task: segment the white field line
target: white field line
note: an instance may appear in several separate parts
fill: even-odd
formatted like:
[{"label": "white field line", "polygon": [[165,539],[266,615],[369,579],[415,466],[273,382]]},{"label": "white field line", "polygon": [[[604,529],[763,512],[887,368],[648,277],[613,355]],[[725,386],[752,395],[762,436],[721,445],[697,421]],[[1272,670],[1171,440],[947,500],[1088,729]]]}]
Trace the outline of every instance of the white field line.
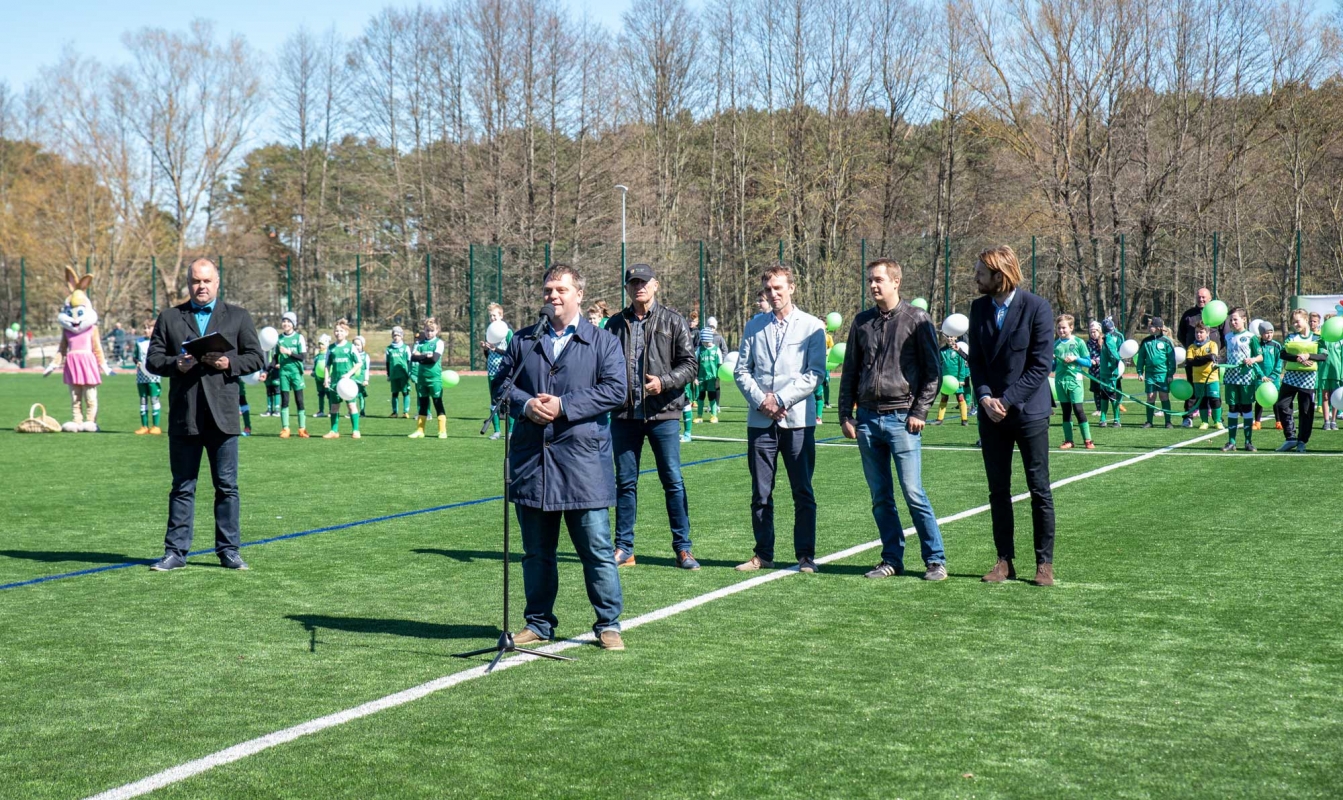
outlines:
[{"label": "white field line", "polygon": [[[427,682],[342,711],[331,714],[244,742],[93,796],[91,800],[120,800],[141,796],[218,767],[235,762],[273,747],[392,708],[403,705],[468,681],[484,677],[486,666],[482,665]],[[797,566],[768,572],[696,597],[641,615],[622,623],[622,629],[629,630],[682,613],[718,600],[797,573]],[[1053,482],[1050,488],[1058,488],[1148,460],[1169,451],[1223,434],[1217,431],[1177,443],[1083,473]],[[879,538],[816,559],[818,565],[842,560],[881,546]],[[595,637],[590,633],[560,641],[539,649],[547,652],[556,653],[594,642]],[[940,526],[985,513],[990,507],[986,504],[937,519]],[[513,656],[500,661],[494,672],[529,663],[533,657]],[[1028,499],[1029,492],[1012,497],[1013,503]],[[903,530],[906,538],[914,533],[913,527]]]},{"label": "white field line", "polygon": [[[1237,451],[1226,453],[1218,451],[1183,451],[1169,450],[1155,451],[1155,455],[1177,457],[1210,457],[1223,458],[1232,456],[1259,458],[1271,456],[1290,458],[1309,457],[1343,457],[1343,452],[1273,452],[1278,443],[1265,444],[1265,449],[1255,453],[1245,453],[1239,443]],[[1087,450],[1081,446],[1070,450],[1051,449],[1051,457],[1068,457],[1082,455],[1119,456],[1133,454],[1128,450],[1111,450],[1103,449]],[[920,449],[926,451],[980,452],[980,448],[969,446],[925,445]],[[739,438],[695,436],[695,440],[735,443],[746,443],[746,439]],[[817,441],[816,447],[858,448],[857,442],[823,442]],[[1198,441],[1206,440],[1210,435],[1203,435]],[[1217,431],[1216,434],[1226,434],[1226,431]],[[1189,441],[1174,446],[1184,446]]]}]

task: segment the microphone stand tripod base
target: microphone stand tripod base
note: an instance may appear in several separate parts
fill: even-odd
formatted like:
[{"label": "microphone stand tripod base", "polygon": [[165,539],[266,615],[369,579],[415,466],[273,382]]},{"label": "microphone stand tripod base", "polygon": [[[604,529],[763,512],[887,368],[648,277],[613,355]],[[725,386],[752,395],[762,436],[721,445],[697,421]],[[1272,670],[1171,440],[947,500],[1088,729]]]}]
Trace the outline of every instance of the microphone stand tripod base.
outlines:
[{"label": "microphone stand tripod base", "polygon": [[495,656],[486,669],[486,673],[490,673],[506,653],[520,653],[528,655],[563,661],[571,661],[576,659],[551,653],[517,647],[512,633],[508,631],[503,631],[500,636],[496,646],[462,653],[454,654],[454,657],[467,658],[494,652]]}]

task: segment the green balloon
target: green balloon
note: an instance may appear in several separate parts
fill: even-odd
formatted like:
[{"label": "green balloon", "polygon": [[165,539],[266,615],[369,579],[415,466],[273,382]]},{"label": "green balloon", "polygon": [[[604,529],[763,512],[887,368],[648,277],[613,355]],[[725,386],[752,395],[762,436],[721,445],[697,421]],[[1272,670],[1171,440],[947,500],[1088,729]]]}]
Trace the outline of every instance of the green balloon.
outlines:
[{"label": "green balloon", "polygon": [[837,312],[830,312],[826,317],[826,327],[827,331],[832,332],[839,330],[843,323],[843,316]]},{"label": "green balloon", "polygon": [[1343,339],[1343,316],[1334,316],[1324,322],[1321,329],[1321,336],[1326,342],[1331,343],[1337,342]]},{"label": "green balloon", "polygon": [[18,331],[20,330],[20,322],[14,322],[10,325],[11,330]]},{"label": "green balloon", "polygon": [[1212,300],[1203,307],[1202,314],[1202,319],[1204,324],[1209,327],[1216,327],[1222,325],[1225,321],[1228,315],[1228,308],[1225,302],[1218,300]]},{"label": "green balloon", "polygon": [[925,313],[928,309],[928,304],[925,298],[919,297],[911,301],[910,305],[925,311]]},{"label": "green balloon", "polygon": [[1058,399],[1057,385],[1055,380],[1049,380],[1049,386],[1052,398],[1056,403]]},{"label": "green balloon", "polygon": [[1169,392],[1170,396],[1175,399],[1181,401],[1187,400],[1193,396],[1193,388],[1189,381],[1183,378],[1174,380],[1170,383]]},{"label": "green balloon", "polygon": [[846,351],[846,343],[841,342],[833,346],[829,352],[827,358],[827,365],[837,366],[843,363]]},{"label": "green balloon", "polygon": [[1279,390],[1271,383],[1266,382],[1260,384],[1255,395],[1256,401],[1262,408],[1271,408],[1277,401],[1279,397]]},{"label": "green balloon", "polygon": [[960,388],[960,383],[958,379],[951,375],[944,375],[940,389],[941,394],[948,396],[954,395]]},{"label": "green balloon", "polygon": [[[717,375],[720,384],[729,385],[735,383],[735,377],[732,369],[726,364],[721,364],[718,370]],[[722,386],[719,387],[721,391]]]},{"label": "green balloon", "polygon": [[442,381],[445,386],[454,387],[460,383],[460,376],[455,370],[444,370],[442,376]]}]

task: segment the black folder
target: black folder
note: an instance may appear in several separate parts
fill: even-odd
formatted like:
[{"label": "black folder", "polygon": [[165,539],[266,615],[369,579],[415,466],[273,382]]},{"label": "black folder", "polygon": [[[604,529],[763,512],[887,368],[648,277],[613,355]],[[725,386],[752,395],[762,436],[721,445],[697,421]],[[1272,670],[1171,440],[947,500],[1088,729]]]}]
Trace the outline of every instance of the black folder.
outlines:
[{"label": "black folder", "polygon": [[208,335],[183,342],[182,348],[188,354],[199,360],[207,354],[213,353],[224,354],[234,349],[233,343],[221,333],[215,332]]}]

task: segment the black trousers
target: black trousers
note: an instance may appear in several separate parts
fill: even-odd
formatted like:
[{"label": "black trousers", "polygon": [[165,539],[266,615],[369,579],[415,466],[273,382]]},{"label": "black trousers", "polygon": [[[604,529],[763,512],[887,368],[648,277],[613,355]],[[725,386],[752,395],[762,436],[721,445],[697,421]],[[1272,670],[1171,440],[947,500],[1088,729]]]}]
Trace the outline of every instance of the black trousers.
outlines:
[{"label": "black trousers", "polygon": [[[1276,417],[1283,425],[1285,440],[1295,440],[1305,443],[1309,442],[1313,429],[1316,406],[1315,399],[1315,391],[1298,388],[1285,383],[1281,386],[1279,399],[1273,408]],[[1293,408],[1293,398],[1297,399],[1301,415],[1299,433],[1296,429]]]},{"label": "black trousers", "polygon": [[994,541],[999,558],[1014,559],[1014,513],[1012,499],[1012,456],[1014,447],[1020,451],[1031,499],[1035,554],[1037,563],[1052,563],[1055,532],[1055,515],[1048,466],[1049,440],[1049,418],[1022,423],[1007,419],[997,424],[989,420],[986,414],[980,413],[978,419],[982,453],[988,483]]},{"label": "black trousers", "polygon": [[211,423],[202,422],[199,428],[203,433],[191,436],[168,436],[172,486],[169,497],[169,515],[165,540],[165,553],[185,556],[190,551],[193,534],[196,489],[202,453],[208,456],[214,490],[215,548],[217,554],[236,553],[240,544],[240,503],[237,479],[238,467],[238,436],[221,432]]},{"label": "black trousers", "polygon": [[774,424],[767,428],[748,427],[748,464],[753,486],[752,499],[752,525],[756,543],[754,553],[764,561],[773,561],[775,546],[774,505],[773,495],[779,458],[782,457],[793,497],[794,511],[794,552],[797,557],[814,558],[816,545],[817,505],[812,485],[816,453],[813,427],[786,429]]}]

